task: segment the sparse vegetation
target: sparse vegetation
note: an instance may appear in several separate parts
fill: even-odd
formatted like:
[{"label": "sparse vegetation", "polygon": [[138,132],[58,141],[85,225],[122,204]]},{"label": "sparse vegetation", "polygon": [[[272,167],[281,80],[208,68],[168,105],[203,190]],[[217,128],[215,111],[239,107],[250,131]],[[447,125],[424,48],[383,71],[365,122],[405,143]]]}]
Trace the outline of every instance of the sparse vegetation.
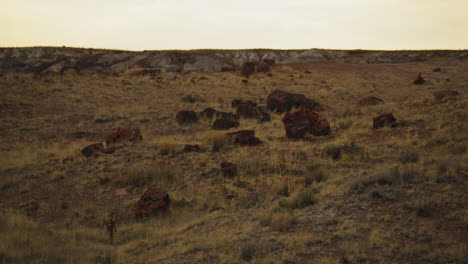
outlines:
[{"label": "sparse vegetation", "polygon": [[[467,217],[466,208],[466,173],[467,169],[465,112],[467,103],[466,93],[468,65],[462,60],[440,59],[421,62],[382,64],[326,61],[273,67],[269,75],[262,73],[251,75],[246,86],[237,72],[179,74],[174,72],[164,72],[149,76],[126,75],[114,76],[67,73],[62,76],[48,76],[41,79],[29,74],[7,74],[0,78],[2,90],[1,110],[0,191],[2,195],[0,225],[0,263],[239,263],[308,263],[312,258],[319,263],[464,263]],[[275,89],[282,89],[316,99],[326,108],[323,112],[331,127],[331,135],[294,141],[286,139],[282,119],[285,113],[270,113],[272,121],[260,124],[255,120],[241,119],[239,128],[226,131],[211,131],[212,120],[202,120],[189,126],[179,126],[174,117],[180,110],[192,110],[198,113],[208,107],[225,112],[236,112],[230,104],[233,99],[252,100],[265,108],[266,96]],[[168,213],[139,222],[135,220],[135,204],[148,187],[163,188],[169,195],[172,204]],[[121,142],[114,145],[113,153],[86,158],[79,152],[87,145],[100,142],[118,128],[138,126],[144,139],[140,142]],[[264,143],[256,146],[238,146],[225,133],[243,129],[252,129]],[[102,224],[110,208],[118,208],[118,223],[112,246]],[[372,129],[372,118],[391,111],[402,125],[392,128]],[[426,73],[427,85],[409,89],[415,69],[432,69],[434,64],[444,68],[443,73]],[[224,177],[219,166],[224,160],[237,164],[238,172],[234,178]],[[433,92],[450,85],[457,86],[459,94],[434,100]],[[374,95],[385,100],[384,104],[357,107],[360,96]],[[182,151],[187,144],[200,146],[201,151]]]}]

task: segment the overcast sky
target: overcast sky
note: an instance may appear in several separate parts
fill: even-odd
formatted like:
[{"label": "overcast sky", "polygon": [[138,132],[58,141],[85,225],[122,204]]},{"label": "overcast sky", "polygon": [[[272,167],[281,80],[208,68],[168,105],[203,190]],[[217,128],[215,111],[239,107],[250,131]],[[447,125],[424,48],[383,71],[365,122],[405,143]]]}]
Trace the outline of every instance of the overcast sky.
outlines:
[{"label": "overcast sky", "polygon": [[136,50],[173,49],[201,49],[206,48],[229,49],[260,48],[291,49],[323,48],[338,49],[468,49],[468,0],[263,0],[64,0],[0,0],[0,47],[23,46],[65,46]]}]

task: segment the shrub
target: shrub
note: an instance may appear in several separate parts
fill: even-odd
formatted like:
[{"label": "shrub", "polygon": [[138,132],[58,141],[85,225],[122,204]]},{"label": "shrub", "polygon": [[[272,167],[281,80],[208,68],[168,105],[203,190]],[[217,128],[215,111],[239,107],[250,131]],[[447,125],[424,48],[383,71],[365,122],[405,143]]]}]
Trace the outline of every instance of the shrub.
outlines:
[{"label": "shrub", "polygon": [[292,209],[301,209],[307,206],[311,205],[315,203],[315,194],[310,190],[305,189],[297,193],[296,194],[295,196],[288,199],[284,199],[279,201],[279,205],[281,208]]},{"label": "shrub", "polygon": [[231,139],[230,138],[226,133],[219,131],[207,131],[202,137],[202,141],[207,145],[211,147],[214,152],[220,151],[223,148],[231,143]]},{"label": "shrub", "polygon": [[251,261],[256,251],[256,244],[252,243],[253,242],[249,242],[245,244],[244,244],[241,249],[240,256],[241,260],[246,261]]},{"label": "shrub", "polygon": [[323,155],[331,158],[334,160],[338,160],[342,157],[342,153],[349,154],[356,154],[362,152],[363,148],[358,145],[353,141],[352,142],[346,143],[339,145],[330,145],[326,147],[323,151]]},{"label": "shrub", "polygon": [[283,232],[288,230],[295,222],[295,218],[292,214],[283,212],[277,212],[279,213],[274,213],[271,218],[271,221],[270,226],[274,231],[278,231]]},{"label": "shrub", "polygon": [[155,145],[161,155],[172,155],[176,153],[176,150],[177,144],[175,141],[168,139],[162,139],[164,140],[159,140]]},{"label": "shrub", "polygon": [[280,196],[289,196],[290,194],[290,188],[289,183],[287,178],[282,178],[282,179],[275,182],[271,187],[273,194]]},{"label": "shrub", "polygon": [[205,102],[207,101],[198,95],[195,95],[191,94],[189,95],[185,95],[187,96],[182,97],[181,101],[184,102],[192,103],[199,102]]},{"label": "shrub", "polygon": [[305,187],[309,186],[310,185],[314,182],[321,182],[325,181],[328,177],[326,173],[321,169],[316,169],[311,171],[308,169],[304,177],[304,183]]},{"label": "shrub", "polygon": [[176,170],[172,167],[155,163],[156,164],[149,164],[142,166],[135,166],[128,170],[126,175],[123,176],[119,179],[118,184],[123,187],[127,187],[128,186],[132,187],[137,188],[148,186],[155,186],[165,188],[175,183]]},{"label": "shrub", "polygon": [[419,160],[419,156],[417,152],[404,152],[400,154],[400,159],[399,157],[400,162],[405,163],[415,163]]}]

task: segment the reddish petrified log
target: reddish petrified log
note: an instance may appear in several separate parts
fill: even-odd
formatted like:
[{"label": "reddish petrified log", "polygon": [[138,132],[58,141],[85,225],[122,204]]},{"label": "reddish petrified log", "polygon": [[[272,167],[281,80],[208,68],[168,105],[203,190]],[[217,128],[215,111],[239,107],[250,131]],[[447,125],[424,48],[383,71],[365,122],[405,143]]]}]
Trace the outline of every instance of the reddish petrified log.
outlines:
[{"label": "reddish petrified log", "polygon": [[308,110],[301,109],[293,113],[288,113],[284,116],[282,120],[285,127],[287,137],[294,139],[303,139],[310,135],[317,136],[321,136],[330,134],[330,126],[326,119],[321,115],[315,112]]},{"label": "reddish petrified log", "polygon": [[168,194],[165,190],[160,189],[156,187],[152,187],[145,191],[137,203],[135,210],[135,214],[137,218],[141,218],[149,216],[158,214],[158,213],[167,211],[169,207],[171,201]]},{"label": "reddish petrified log", "polygon": [[106,138],[106,146],[108,147],[113,144],[116,143],[127,141],[135,142],[140,141],[143,139],[139,128],[137,127],[133,128],[123,129],[119,127],[117,130]]}]

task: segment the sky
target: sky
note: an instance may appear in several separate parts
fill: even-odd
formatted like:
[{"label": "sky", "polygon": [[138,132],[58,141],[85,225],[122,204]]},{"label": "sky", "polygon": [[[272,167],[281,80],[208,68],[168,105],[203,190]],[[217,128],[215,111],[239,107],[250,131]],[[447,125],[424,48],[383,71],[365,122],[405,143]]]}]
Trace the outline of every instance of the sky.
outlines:
[{"label": "sky", "polygon": [[468,49],[468,0],[266,0],[63,0],[0,0],[0,47],[47,46],[59,46],[135,50],[191,49],[240,49],[253,48],[298,49],[320,48],[333,49],[368,49],[381,50],[432,49]]}]

